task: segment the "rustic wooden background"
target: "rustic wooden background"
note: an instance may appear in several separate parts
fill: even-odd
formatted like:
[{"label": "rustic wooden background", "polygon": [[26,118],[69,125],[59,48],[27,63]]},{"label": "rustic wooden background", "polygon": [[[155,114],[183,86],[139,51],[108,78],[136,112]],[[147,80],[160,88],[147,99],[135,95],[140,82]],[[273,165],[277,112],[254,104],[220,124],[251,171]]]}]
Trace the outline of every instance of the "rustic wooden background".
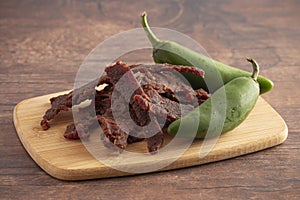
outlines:
[{"label": "rustic wooden background", "polygon": [[[231,0],[218,1],[180,0],[164,1],[160,0],[146,1],[131,0],[121,1],[100,0],[96,1],[64,0],[38,0],[10,1],[0,0],[0,160],[0,199],[39,199],[43,198],[54,199],[58,198],[77,199],[224,199],[300,199],[300,193],[300,89],[300,0],[253,0],[249,1]],[[127,177],[73,182],[60,181],[49,176],[36,165],[23,148],[18,138],[12,122],[13,107],[22,100],[29,98],[72,88],[75,75],[80,64],[87,54],[101,41],[119,32],[139,27],[139,14],[146,9],[152,26],[165,27],[185,33],[202,44],[212,57],[225,63],[245,69],[250,66],[244,61],[246,56],[256,58],[262,67],[261,73],[274,81],[275,89],[263,96],[285,119],[289,128],[289,136],[285,143],[279,146],[245,156],[205,165],[172,171]]]}]

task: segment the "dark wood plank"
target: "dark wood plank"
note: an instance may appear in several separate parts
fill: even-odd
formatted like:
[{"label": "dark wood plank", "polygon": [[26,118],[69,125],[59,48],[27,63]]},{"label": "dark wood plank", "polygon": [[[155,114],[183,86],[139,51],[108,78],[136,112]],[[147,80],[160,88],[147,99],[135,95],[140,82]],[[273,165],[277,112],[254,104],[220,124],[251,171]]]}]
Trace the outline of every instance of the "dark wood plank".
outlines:
[{"label": "dark wood plank", "polygon": [[[280,0],[224,1],[200,1],[196,0],[174,1],[92,1],[66,0],[44,1],[31,0],[13,1],[0,1],[0,152],[0,199],[59,198],[80,199],[162,199],[214,199],[218,198],[231,199],[300,199],[300,127],[299,123],[300,69],[300,28],[299,24],[300,14],[300,3],[296,0],[278,1]],[[201,166],[165,172],[117,178],[74,182],[60,181],[49,176],[38,167],[26,152],[17,137],[12,121],[13,107],[23,99],[72,88],[76,73],[83,59],[98,43],[111,36],[122,31],[139,27],[139,14],[146,9],[152,26],[171,28],[186,34],[201,43],[212,57],[228,64],[248,70],[250,66],[245,61],[246,55],[257,59],[262,67],[261,73],[271,78],[275,84],[275,89],[263,96],[285,119],[289,128],[289,137],[283,145],[245,156]]]}]

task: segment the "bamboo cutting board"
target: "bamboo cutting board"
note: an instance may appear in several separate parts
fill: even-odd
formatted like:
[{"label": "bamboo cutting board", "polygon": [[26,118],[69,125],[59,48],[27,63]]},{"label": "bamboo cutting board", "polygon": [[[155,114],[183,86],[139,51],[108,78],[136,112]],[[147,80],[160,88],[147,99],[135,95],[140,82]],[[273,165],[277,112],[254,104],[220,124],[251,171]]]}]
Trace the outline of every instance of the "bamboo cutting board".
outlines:
[{"label": "bamboo cutting board", "polygon": [[[44,112],[50,107],[49,98],[63,93],[57,93],[25,100],[16,105],[14,112],[14,122],[19,138],[27,151],[35,162],[50,175],[59,179],[68,180],[80,180],[129,175],[133,173],[116,170],[119,168],[114,169],[100,162],[93,156],[89,152],[80,140],[73,141],[67,140],[63,137],[66,125],[72,121],[72,114],[67,112],[59,114],[56,119],[51,121],[51,127],[48,131],[43,131],[39,124]],[[220,137],[211,151],[204,157],[199,157],[199,152],[202,142],[201,140],[194,141],[181,157],[169,165],[159,170],[160,171],[192,166],[230,158],[250,153],[271,147],[283,143],[287,137],[289,131],[284,121],[278,113],[264,100],[260,97],[254,109],[243,123],[235,129],[221,136]],[[148,161],[140,158],[128,161],[124,160],[116,164],[127,166],[128,168],[137,166],[146,167]],[[145,147],[145,142],[140,142],[134,144],[128,145],[128,149],[134,151],[144,151]],[[157,157],[162,162],[169,159],[172,155],[172,149],[170,154],[166,154],[166,158]],[[154,160],[157,155],[145,155]],[[90,140],[97,136],[97,134],[92,134]],[[167,138],[167,143],[173,138]],[[115,155],[107,155],[109,160],[109,156],[117,156]]]}]

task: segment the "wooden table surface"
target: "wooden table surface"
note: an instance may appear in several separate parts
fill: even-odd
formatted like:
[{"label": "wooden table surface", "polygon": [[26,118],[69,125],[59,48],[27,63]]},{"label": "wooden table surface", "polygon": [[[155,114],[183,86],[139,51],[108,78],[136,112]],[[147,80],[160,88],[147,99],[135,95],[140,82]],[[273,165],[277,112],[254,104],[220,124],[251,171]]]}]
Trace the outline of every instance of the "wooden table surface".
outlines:
[{"label": "wooden table surface", "polygon": [[[261,0],[241,1],[237,0],[211,1],[186,0],[162,1],[116,1],[104,0],[92,1],[66,0],[44,1],[34,0],[8,1],[0,0],[0,148],[0,199],[65,199],[225,199],[300,199],[300,89],[300,83],[300,2],[296,0]],[[86,55],[101,41],[119,32],[139,27],[139,14],[146,9],[152,26],[163,27],[176,30],[186,34],[201,43],[212,57],[225,63],[245,69],[250,66],[244,61],[246,56],[255,58],[262,65],[261,73],[274,81],[275,87],[271,92],[262,95],[278,112],[285,120],[289,129],[289,137],[282,145],[252,154],[210,164],[171,171],[126,177],[70,182],[62,181],[51,177],[38,167],[24,149],[17,136],[12,119],[13,108],[19,102],[25,99],[72,88],[76,72]]]}]

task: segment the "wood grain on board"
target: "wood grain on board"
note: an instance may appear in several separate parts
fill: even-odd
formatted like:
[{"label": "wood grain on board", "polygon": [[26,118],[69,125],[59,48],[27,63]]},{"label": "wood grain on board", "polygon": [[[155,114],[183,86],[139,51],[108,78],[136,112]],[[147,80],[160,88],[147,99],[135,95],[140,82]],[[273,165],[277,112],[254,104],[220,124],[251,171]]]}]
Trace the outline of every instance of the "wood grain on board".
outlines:
[{"label": "wood grain on board", "polygon": [[[44,112],[50,107],[49,99],[62,93],[57,93],[25,100],[16,105],[14,112],[14,123],[19,137],[27,151],[39,166],[51,175],[57,178],[67,180],[80,180],[128,175],[137,172],[154,172],[149,167],[150,165],[159,166],[163,163],[163,168],[154,171],[180,168],[192,166],[230,158],[254,152],[280,144],[287,138],[288,130],[286,124],[278,113],[265,101],[260,97],[254,109],[243,123],[235,129],[217,138],[216,143],[212,149],[210,144],[204,147],[202,140],[195,140],[191,145],[186,147],[178,143],[165,151],[161,151],[155,155],[145,154],[146,146],[146,142],[141,142],[128,145],[127,151],[135,152],[140,154],[128,155],[124,152],[118,155],[108,152],[98,157],[96,150],[104,153],[106,149],[100,140],[99,134],[93,132],[88,141],[92,144],[84,144],[79,140],[66,140],[63,136],[66,126],[74,121],[70,112],[61,114],[51,122],[51,128],[44,132],[39,124]],[[180,148],[187,148],[187,150],[183,149],[184,154],[177,159],[176,156]],[[111,165],[100,162],[103,160],[111,160],[116,159]],[[174,138],[166,137],[165,143],[167,144]],[[203,154],[208,153],[200,157],[200,147]],[[89,150],[89,148],[98,148],[94,150]],[[170,159],[174,159],[174,161],[170,162]],[[126,169],[121,167],[126,166]]]}]

